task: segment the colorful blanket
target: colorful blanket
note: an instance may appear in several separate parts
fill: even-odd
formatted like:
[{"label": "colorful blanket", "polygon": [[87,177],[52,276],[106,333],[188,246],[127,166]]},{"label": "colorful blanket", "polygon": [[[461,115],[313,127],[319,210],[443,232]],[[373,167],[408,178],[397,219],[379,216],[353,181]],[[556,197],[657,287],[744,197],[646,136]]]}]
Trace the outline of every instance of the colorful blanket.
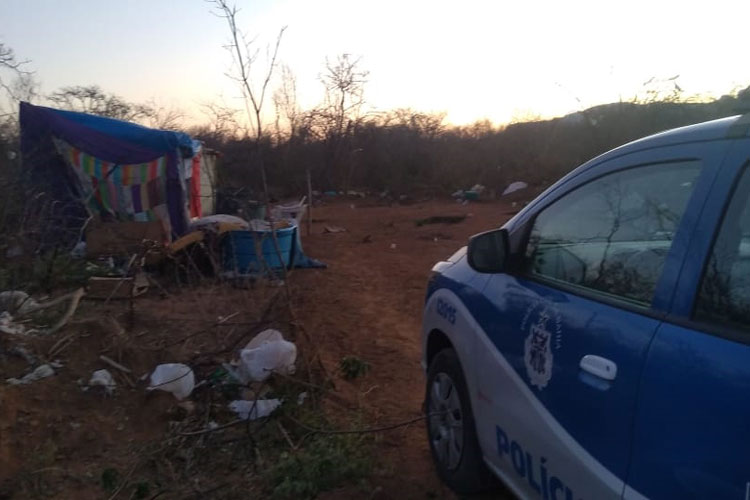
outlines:
[{"label": "colorful blanket", "polygon": [[166,210],[167,199],[166,190],[166,155],[145,163],[122,165],[104,161],[86,153],[59,139],[55,139],[55,145],[58,151],[72,168],[80,182],[82,194],[86,199],[89,208],[101,214],[109,214],[120,220],[151,221],[168,217]]}]

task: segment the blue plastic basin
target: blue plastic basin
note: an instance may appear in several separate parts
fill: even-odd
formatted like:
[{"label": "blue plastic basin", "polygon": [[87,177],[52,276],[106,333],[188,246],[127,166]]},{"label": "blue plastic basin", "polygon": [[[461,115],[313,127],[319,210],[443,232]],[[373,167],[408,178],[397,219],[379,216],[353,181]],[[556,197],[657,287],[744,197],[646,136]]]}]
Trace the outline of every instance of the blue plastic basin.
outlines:
[{"label": "blue plastic basin", "polygon": [[[289,266],[294,233],[296,227],[292,227],[275,230],[281,256],[280,259],[270,231],[232,231],[228,233],[223,242],[223,266],[225,271],[233,271],[243,274],[262,272],[266,268],[276,269]],[[260,261],[256,252],[256,240],[262,254],[262,261]]]}]

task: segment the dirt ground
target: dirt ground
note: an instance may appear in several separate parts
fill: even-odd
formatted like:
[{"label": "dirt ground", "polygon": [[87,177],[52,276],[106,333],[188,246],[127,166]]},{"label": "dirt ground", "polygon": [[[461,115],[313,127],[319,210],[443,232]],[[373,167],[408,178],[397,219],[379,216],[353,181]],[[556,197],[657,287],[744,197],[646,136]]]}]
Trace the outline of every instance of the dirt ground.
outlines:
[{"label": "dirt ground", "polygon": [[[131,468],[139,443],[157,439],[176,420],[194,421],[191,404],[177,405],[170,394],[144,393],[137,380],[159,363],[190,359],[191,366],[218,365],[234,347],[243,345],[248,327],[276,327],[273,319],[257,324],[265,300],[274,290],[227,290],[227,286],[216,285],[160,298],[155,291],[137,301],[134,320],[123,303],[104,304],[85,301],[72,324],[53,338],[30,340],[29,350],[60,360],[63,366],[55,376],[16,388],[0,382],[0,498],[25,498],[31,492],[43,498],[108,498],[98,486],[102,468],[117,468],[123,475]],[[288,278],[296,323],[306,332],[308,341],[297,345],[301,350],[316,351],[333,380],[338,403],[326,403],[328,414],[352,410],[363,415],[363,425],[378,426],[401,422],[420,415],[425,381],[420,365],[420,325],[426,282],[433,264],[464,245],[470,235],[501,225],[516,209],[508,202],[483,202],[460,205],[451,200],[435,200],[407,205],[385,206],[368,199],[333,200],[314,208],[312,234],[302,236],[306,254],[326,262],[328,269],[295,269]],[[377,473],[367,482],[374,489],[368,498],[454,498],[435,475],[422,422],[382,434],[376,445]],[[132,369],[130,376],[114,371],[120,389],[114,398],[82,389],[94,369],[105,368],[97,354],[103,353]],[[366,375],[351,382],[342,379],[337,368],[343,356],[357,356],[372,367]],[[0,344],[0,380],[24,374],[27,364],[20,357],[4,354]],[[349,486],[320,495],[320,499],[362,498],[361,487]],[[461,223],[415,225],[416,220],[445,215],[466,215]],[[115,317],[127,332],[111,333],[118,328],[107,323],[106,316]],[[205,485],[193,484],[197,497],[211,498]],[[219,328],[212,328],[221,316],[241,312]],[[344,232],[325,232],[326,226],[346,228]]]},{"label": "dirt ground", "polygon": [[[303,243],[307,252],[326,261],[329,269],[295,271],[294,280],[299,288],[305,325],[320,341],[325,365],[333,367],[342,356],[355,355],[370,363],[373,370],[352,389],[360,394],[359,400],[380,425],[401,421],[420,414],[424,393],[424,378],[420,362],[420,328],[426,283],[434,263],[449,256],[466,243],[470,235],[502,225],[516,209],[508,203],[492,202],[461,205],[451,201],[429,201],[412,205],[386,207],[354,201],[315,208],[313,232]],[[381,450],[383,461],[391,466],[393,474],[381,479],[382,498],[455,498],[438,479],[432,465],[424,425],[420,423],[385,434]],[[428,224],[417,227],[414,221],[441,215],[467,215],[466,219],[456,224]],[[331,234],[320,233],[325,225],[345,227],[347,232]]]}]

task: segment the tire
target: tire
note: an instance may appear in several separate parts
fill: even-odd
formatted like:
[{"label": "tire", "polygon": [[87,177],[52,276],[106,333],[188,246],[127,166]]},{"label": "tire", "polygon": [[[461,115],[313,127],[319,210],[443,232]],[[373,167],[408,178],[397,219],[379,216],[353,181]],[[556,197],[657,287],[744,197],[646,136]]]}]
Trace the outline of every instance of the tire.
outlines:
[{"label": "tire", "polygon": [[428,369],[425,400],[425,409],[428,414],[437,414],[427,418],[427,434],[433,461],[441,480],[455,492],[462,495],[480,493],[493,489],[496,483],[483,460],[477,437],[473,413],[463,371],[454,349],[444,349],[435,356]]}]

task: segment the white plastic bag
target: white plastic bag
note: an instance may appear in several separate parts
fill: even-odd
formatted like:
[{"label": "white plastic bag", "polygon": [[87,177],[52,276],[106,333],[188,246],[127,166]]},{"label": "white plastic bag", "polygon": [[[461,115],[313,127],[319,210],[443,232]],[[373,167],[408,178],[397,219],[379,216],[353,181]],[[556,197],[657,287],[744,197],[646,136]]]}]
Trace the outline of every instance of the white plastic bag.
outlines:
[{"label": "white plastic bag", "polygon": [[528,183],[521,181],[517,181],[512,183],[505,189],[501,195],[502,196],[504,196],[520,190],[524,189],[528,187]]},{"label": "white plastic bag", "polygon": [[105,387],[106,393],[111,395],[117,385],[113,377],[109,371],[105,369],[94,371],[88,385],[91,386],[101,386]]},{"label": "white plastic bag", "polygon": [[229,403],[229,409],[237,413],[240,418],[244,420],[255,420],[259,418],[267,417],[281,405],[281,401],[278,399],[260,399],[256,401],[250,400],[236,400]]},{"label": "white plastic bag", "polygon": [[[286,375],[294,373],[297,350],[293,343],[283,340],[280,333],[272,330],[265,330],[250,342],[246,348],[240,351],[240,364],[239,375],[243,382],[265,380],[273,371]],[[259,341],[255,342],[259,336],[264,336]]]},{"label": "white plastic bag", "polygon": [[270,342],[280,341],[284,340],[282,333],[280,331],[273,329],[267,329],[257,334],[243,349],[254,349],[260,347],[262,344]]},{"label": "white plastic bag", "polygon": [[150,381],[150,385],[146,390],[162,390],[172,393],[178,400],[182,400],[190,395],[195,386],[194,374],[191,368],[186,365],[179,363],[159,364],[151,375]]},{"label": "white plastic bag", "polygon": [[21,385],[28,384],[41,379],[49,377],[55,374],[54,370],[50,364],[44,364],[37,367],[37,368],[20,379],[14,378],[7,379],[6,382],[12,385]]}]

